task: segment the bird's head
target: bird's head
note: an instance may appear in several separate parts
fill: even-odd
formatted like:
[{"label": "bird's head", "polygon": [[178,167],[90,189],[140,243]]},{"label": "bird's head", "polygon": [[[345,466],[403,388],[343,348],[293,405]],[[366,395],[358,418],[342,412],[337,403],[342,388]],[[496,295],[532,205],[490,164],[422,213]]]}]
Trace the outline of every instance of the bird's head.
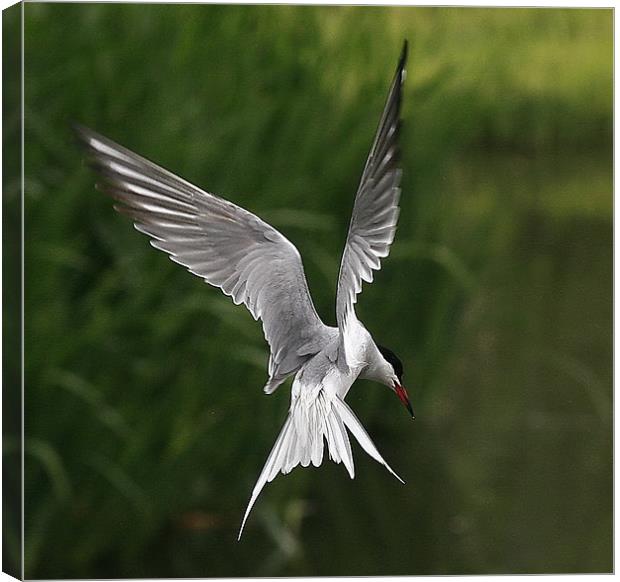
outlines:
[{"label": "bird's head", "polygon": [[408,393],[402,384],[403,368],[402,362],[392,350],[382,346],[376,345],[387,365],[385,366],[386,376],[383,380],[383,383],[392,389],[409,412],[412,418],[415,418],[414,412],[409,399]]}]

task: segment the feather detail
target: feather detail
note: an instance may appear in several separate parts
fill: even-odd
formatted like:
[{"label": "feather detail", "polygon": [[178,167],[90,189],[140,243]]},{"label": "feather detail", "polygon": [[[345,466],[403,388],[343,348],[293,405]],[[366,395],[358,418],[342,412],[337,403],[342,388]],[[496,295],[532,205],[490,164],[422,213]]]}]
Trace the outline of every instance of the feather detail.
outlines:
[{"label": "feather detail", "polygon": [[362,175],[355,200],[345,246],[342,257],[337,289],[336,312],[338,326],[343,336],[347,333],[346,322],[353,311],[358,295],[362,289],[362,282],[370,283],[373,279],[373,271],[381,268],[381,259],[387,256],[396,230],[399,208],[400,190],[399,186],[402,172],[399,166],[399,156],[398,139],[401,125],[400,116],[402,89],[406,74],[407,43],[405,42],[374,139]]},{"label": "feather detail", "polygon": [[343,463],[351,478],[354,478],[354,466],[351,448],[346,429],[350,430],[364,450],[374,459],[387,468],[400,482],[405,483],[391,468],[379,453],[369,436],[353,412],[344,401],[336,395],[332,395],[320,386],[315,389],[300,388],[297,378],[293,388],[293,400],[289,414],[253,489],[238,535],[240,539],[248,517],[258,497],[267,483],[272,481],[279,473],[288,474],[299,465],[306,467],[311,464],[317,467],[323,462],[324,439],[327,443],[330,458],[337,463]]},{"label": "feather detail", "polygon": [[334,401],[335,408],[338,412],[347,428],[348,428],[365,451],[370,456],[378,462],[386,467],[391,474],[403,484],[405,483],[392,469],[379,453],[371,439],[351,409],[343,400],[336,398]]},{"label": "feather detail", "polygon": [[301,354],[297,351],[308,344],[308,338],[313,336],[320,347],[334,334],[318,317],[310,296],[299,252],[292,243],[274,228],[243,208],[195,186],[161,167],[87,128],[75,125],[76,136],[83,146],[92,165],[102,178],[99,188],[115,200],[115,209],[133,219],[136,230],[150,237],[152,246],[167,253],[171,259],[213,286],[218,287],[237,304],[245,304],[253,317],[262,320],[264,335],[271,349],[270,377],[264,390],[271,393],[315,354],[306,349]]}]

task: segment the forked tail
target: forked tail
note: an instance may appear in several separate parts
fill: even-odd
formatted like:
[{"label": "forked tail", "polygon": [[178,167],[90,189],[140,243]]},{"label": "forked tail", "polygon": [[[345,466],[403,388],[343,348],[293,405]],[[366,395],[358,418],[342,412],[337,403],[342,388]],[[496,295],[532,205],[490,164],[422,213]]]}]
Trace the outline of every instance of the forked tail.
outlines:
[{"label": "forked tail", "polygon": [[311,463],[318,468],[323,458],[324,439],[327,441],[330,458],[337,463],[343,462],[351,478],[354,478],[354,467],[350,443],[346,428],[350,431],[365,451],[374,459],[385,466],[400,482],[405,483],[390,467],[380,454],[362,425],[348,405],[338,397],[328,397],[322,389],[310,403],[299,397],[293,404],[283,427],[272,449],[253,490],[238,536],[240,540],[246,521],[255,502],[265,485],[273,480],[279,473],[287,474],[299,464],[306,467]]}]

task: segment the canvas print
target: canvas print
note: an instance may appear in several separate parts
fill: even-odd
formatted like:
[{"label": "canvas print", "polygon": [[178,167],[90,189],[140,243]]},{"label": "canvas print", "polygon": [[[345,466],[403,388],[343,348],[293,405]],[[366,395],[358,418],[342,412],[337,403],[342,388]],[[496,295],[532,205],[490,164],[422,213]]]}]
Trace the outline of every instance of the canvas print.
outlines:
[{"label": "canvas print", "polygon": [[612,399],[613,11],[606,9],[28,3],[3,13],[4,82],[24,79],[4,92],[3,214],[4,328],[3,564],[7,573],[30,579],[580,573],[612,571]]}]

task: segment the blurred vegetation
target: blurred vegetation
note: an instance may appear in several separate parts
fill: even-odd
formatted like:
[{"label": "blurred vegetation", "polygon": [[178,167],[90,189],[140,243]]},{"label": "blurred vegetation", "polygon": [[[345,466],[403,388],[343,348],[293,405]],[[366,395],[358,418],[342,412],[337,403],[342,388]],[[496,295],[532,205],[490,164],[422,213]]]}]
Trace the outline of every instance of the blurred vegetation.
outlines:
[{"label": "blurred vegetation", "polygon": [[2,424],[3,446],[2,469],[2,571],[16,578],[23,576],[20,546],[22,538],[22,499],[21,495],[22,460],[19,454],[19,439],[22,433],[21,357],[22,350],[21,315],[22,282],[21,277],[21,247],[22,233],[20,228],[22,211],[20,200],[21,182],[20,112],[21,94],[21,36],[15,33],[21,29],[21,5],[17,4],[2,11],[2,66],[3,76],[2,93],[3,137],[2,154],[2,182],[3,198],[2,221],[2,275],[3,279],[2,302],[2,328],[3,350],[2,384],[5,388],[2,393]]},{"label": "blurred vegetation", "polygon": [[[610,572],[612,564],[612,10],[75,4],[25,5],[26,61],[26,577],[337,575],[572,572]],[[262,495],[239,545],[234,538],[252,486],[286,415],[288,387],[268,398],[261,393],[268,353],[259,327],[247,312],[158,253],[98,194],[69,133],[67,121],[78,120],[192,181],[255,212],[284,232],[299,247],[319,314],[333,325],[336,276],[353,197],[403,39],[412,44],[404,106],[402,211],[398,237],[382,271],[360,297],[358,314],[378,341],[393,348],[405,362],[405,377],[419,418],[413,425],[391,394],[380,386],[360,381],[348,398],[387,460],[408,481],[404,488],[355,446],[356,481],[333,463],[278,478]]]}]

